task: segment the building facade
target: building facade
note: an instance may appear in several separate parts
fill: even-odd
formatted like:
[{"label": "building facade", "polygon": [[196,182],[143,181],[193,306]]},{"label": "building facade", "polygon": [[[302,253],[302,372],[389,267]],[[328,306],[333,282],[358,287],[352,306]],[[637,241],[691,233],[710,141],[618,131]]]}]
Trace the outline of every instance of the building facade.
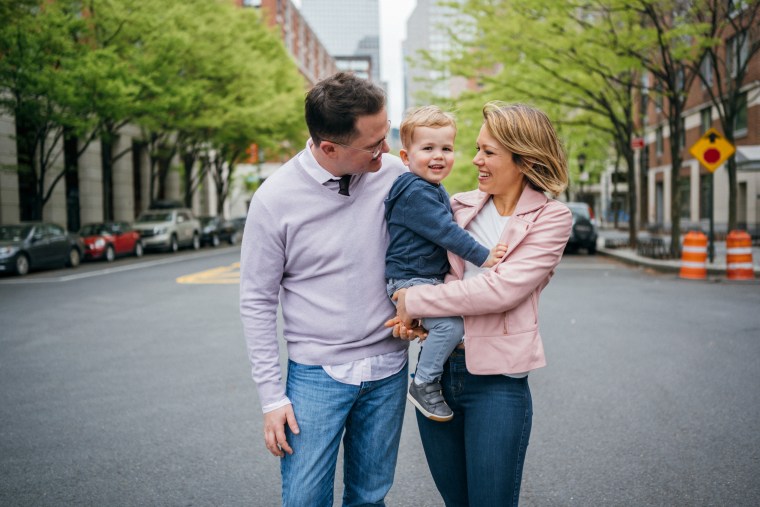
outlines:
[{"label": "building facade", "polygon": [[359,61],[350,57],[369,57],[371,64],[369,72],[372,81],[381,84],[379,7],[378,0],[301,0],[301,12],[332,56],[338,58],[338,66],[343,70],[353,70],[350,66]]},{"label": "building facade", "polygon": [[437,61],[445,61],[447,53],[451,48],[451,41],[444,27],[450,26],[452,17],[457,15],[453,7],[443,4],[438,0],[418,0],[415,8],[407,20],[407,37],[402,46],[404,61],[404,81],[405,109],[430,103],[433,100],[444,98],[454,98],[468,87],[468,82],[465,78],[448,75],[440,71],[426,68],[423,64],[419,55],[421,51],[427,52]]}]

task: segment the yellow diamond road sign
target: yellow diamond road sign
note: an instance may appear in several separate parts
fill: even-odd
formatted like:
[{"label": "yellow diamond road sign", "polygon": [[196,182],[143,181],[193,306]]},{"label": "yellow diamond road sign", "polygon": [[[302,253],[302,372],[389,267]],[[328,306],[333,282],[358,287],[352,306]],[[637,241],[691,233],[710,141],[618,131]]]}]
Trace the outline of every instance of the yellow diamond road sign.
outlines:
[{"label": "yellow diamond road sign", "polygon": [[688,151],[698,160],[712,173],[729,158],[735,151],[735,147],[729,142],[716,130],[711,127]]}]

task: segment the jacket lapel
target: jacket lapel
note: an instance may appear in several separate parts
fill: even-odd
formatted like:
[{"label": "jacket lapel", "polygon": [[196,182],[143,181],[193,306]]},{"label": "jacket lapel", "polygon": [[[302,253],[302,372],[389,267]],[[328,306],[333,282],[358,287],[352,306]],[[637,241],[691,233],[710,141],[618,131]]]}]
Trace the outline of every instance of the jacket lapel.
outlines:
[{"label": "jacket lapel", "polygon": [[[547,197],[541,192],[535,190],[527,184],[521,195],[514,212],[501,235],[500,242],[507,245],[507,252],[500,262],[504,261],[517,246],[521,243],[533,226],[535,219],[548,201]],[[454,211],[454,219],[463,228],[469,224],[483,207],[491,196],[485,193],[476,190],[455,195],[452,199],[452,207]],[[451,267],[458,279],[462,279],[464,274],[464,260],[457,256],[449,253],[448,256]]]}]

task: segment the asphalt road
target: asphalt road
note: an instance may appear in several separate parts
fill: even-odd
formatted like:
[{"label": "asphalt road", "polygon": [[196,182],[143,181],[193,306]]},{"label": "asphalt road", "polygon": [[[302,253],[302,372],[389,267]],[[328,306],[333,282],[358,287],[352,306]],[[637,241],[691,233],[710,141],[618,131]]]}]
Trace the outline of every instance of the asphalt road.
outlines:
[{"label": "asphalt road", "polygon": [[[249,371],[237,306],[238,287],[234,282],[238,248],[226,248],[83,266],[75,270],[47,271],[24,278],[0,277],[0,505],[187,506],[279,506],[279,466],[263,446],[260,410]],[[604,505],[756,505],[760,494],[760,312],[759,283],[695,282],[633,268],[603,257],[566,256],[542,298],[542,330],[550,366],[530,374],[535,414],[520,503],[525,506]],[[411,408],[407,410],[395,485],[387,499],[388,506],[442,506],[426,467]],[[340,498],[340,475],[335,494]]]}]

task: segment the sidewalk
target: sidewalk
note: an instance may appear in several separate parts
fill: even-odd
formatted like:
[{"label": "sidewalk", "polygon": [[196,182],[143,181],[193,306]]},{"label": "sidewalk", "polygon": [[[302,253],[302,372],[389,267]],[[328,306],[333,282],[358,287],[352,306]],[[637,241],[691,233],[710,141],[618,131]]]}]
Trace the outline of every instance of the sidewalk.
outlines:
[{"label": "sidewalk", "polygon": [[[627,247],[614,248],[614,245],[627,242],[629,231],[610,228],[600,228],[598,232],[597,251],[601,254],[616,258],[627,263],[648,267],[662,272],[679,272],[681,263],[680,259],[656,259],[638,255],[637,250]],[[725,277],[726,273],[726,241],[715,241],[714,246],[714,262],[707,262],[706,267],[708,275],[719,275]],[[760,246],[752,246],[752,258],[756,280],[760,280]],[[651,237],[648,233],[640,232],[638,238],[646,238]]]}]

